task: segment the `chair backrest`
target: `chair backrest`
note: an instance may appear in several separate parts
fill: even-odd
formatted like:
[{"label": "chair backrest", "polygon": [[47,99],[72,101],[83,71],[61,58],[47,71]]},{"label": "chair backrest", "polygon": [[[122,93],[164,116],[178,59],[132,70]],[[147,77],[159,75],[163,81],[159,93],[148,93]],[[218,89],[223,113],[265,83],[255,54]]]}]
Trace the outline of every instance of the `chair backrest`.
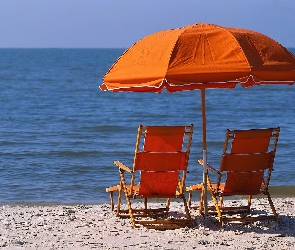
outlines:
[{"label": "chair backrest", "polygon": [[138,192],[141,197],[175,197],[177,187],[181,188],[180,192],[184,191],[186,173],[188,164],[191,143],[193,130],[193,125],[185,126],[144,126],[140,125],[138,129],[138,133],[133,168],[133,172],[140,171],[139,189]]},{"label": "chair backrest", "polygon": [[258,194],[263,191],[267,190],[273,165],[280,128],[276,128],[243,130],[227,130],[224,149],[219,171],[227,173],[225,183],[224,192],[230,194]]}]

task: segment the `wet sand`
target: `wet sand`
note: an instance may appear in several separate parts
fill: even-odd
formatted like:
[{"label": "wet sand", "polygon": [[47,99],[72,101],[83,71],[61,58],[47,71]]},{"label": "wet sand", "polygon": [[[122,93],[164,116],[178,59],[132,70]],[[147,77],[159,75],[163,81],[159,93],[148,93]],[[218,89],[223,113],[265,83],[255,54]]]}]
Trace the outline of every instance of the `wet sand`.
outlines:
[{"label": "wet sand", "polygon": [[[274,203],[279,215],[279,221],[263,221],[245,225],[237,224],[226,224],[223,228],[216,219],[210,216],[205,219],[197,211],[191,210],[191,214],[195,224],[194,228],[185,228],[161,231],[143,228],[132,229],[130,220],[116,217],[114,212],[110,212],[110,204],[94,205],[59,205],[37,206],[1,206],[0,211],[0,248],[9,249],[295,249],[295,198],[274,198]],[[269,207],[266,204],[265,199],[254,199],[252,208],[269,211]],[[171,202],[171,211],[183,211],[183,204],[175,202]]]}]

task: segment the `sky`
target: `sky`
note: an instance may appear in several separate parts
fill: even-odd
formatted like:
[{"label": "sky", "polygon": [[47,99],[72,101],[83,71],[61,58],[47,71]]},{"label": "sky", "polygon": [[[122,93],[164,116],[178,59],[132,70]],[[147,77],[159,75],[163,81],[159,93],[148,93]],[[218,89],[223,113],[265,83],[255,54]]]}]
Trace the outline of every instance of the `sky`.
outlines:
[{"label": "sky", "polygon": [[209,23],[223,26],[250,29],[264,34],[274,39],[287,48],[295,48],[295,0],[289,0],[171,0],[0,0],[0,48],[127,48],[140,39],[149,34],[163,30],[176,28],[196,23]]}]

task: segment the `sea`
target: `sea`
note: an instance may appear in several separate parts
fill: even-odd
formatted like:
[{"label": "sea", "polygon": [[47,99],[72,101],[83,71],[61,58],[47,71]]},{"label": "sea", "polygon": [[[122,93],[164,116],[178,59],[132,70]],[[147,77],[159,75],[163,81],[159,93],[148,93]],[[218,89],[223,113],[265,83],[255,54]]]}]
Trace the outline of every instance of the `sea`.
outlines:
[{"label": "sea", "polygon": [[[194,124],[194,132],[186,185],[202,182],[202,170],[197,161],[202,155],[201,95],[199,90],[174,93],[163,92],[159,94],[153,93],[120,93],[104,92],[99,89],[103,76],[125,49],[0,49],[0,205],[13,204],[100,204],[109,203],[109,194],[105,192],[106,188],[119,182],[118,168],[113,164],[113,160],[120,160],[128,166],[132,166],[136,135],[138,125],[181,125]],[[206,90],[207,139],[208,161],[213,167],[219,167],[225,136],[226,129],[240,129],[263,128],[280,126],[281,130],[270,186],[274,196],[295,195],[295,86],[279,85],[266,85],[249,88],[238,86],[234,89],[212,89]],[[295,54],[295,48],[290,48],[291,53]],[[217,176],[210,175],[212,180]]]}]

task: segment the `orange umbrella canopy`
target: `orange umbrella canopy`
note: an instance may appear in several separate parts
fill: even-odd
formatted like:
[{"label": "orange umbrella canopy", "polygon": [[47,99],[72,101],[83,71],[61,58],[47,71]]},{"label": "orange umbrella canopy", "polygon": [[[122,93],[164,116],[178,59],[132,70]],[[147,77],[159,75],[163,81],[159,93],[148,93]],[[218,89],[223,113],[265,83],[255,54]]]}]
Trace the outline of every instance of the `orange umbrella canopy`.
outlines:
[{"label": "orange umbrella canopy", "polygon": [[223,27],[211,24],[194,24],[181,28],[161,31],[147,36],[137,42],[127,50],[112,66],[106,74],[100,87],[102,90],[121,91],[160,92],[164,87],[170,92],[207,88],[234,88],[240,82],[245,87],[261,84],[275,83],[294,84],[295,78],[295,57],[281,45],[272,39],[260,33],[244,29]]}]

